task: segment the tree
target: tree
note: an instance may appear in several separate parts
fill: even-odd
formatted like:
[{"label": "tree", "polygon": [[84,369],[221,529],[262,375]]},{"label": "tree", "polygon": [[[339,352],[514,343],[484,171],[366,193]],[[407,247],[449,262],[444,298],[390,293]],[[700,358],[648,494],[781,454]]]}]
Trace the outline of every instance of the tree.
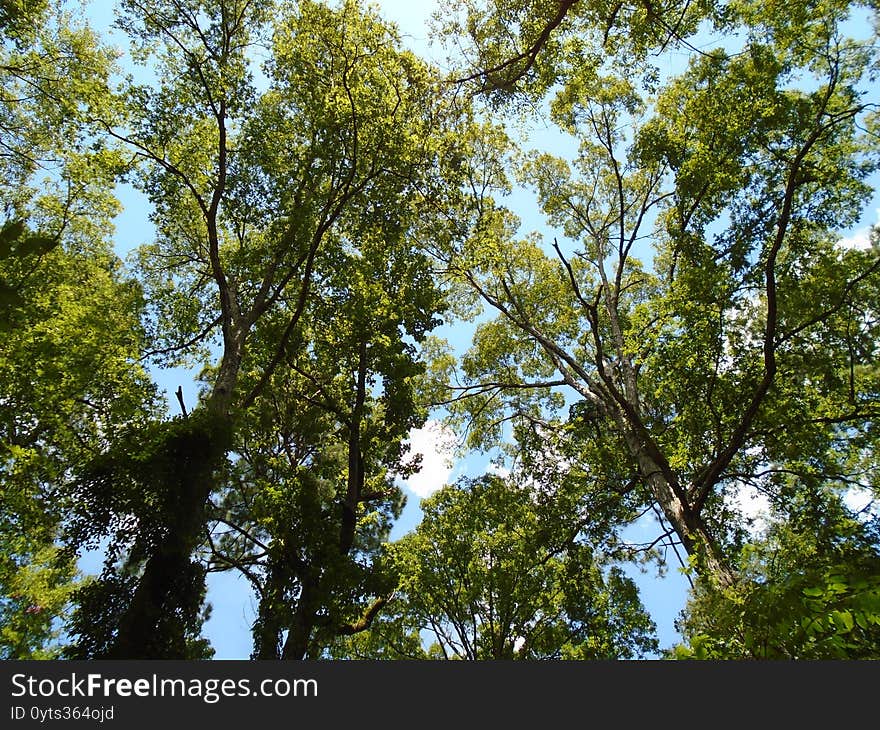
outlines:
[{"label": "tree", "polygon": [[[219,542],[215,561],[218,569],[238,568],[251,580],[259,598],[259,616],[254,629],[255,659],[314,657],[339,634],[349,634],[366,628],[393,588],[393,578],[379,559],[380,547],[404,502],[394,476],[409,473],[403,441],[424,419],[424,410],[416,404],[413,383],[422,371],[415,346],[436,323],[434,314],[441,302],[425,256],[412,251],[399,215],[407,213],[398,205],[388,206],[382,219],[366,219],[343,233],[350,240],[317,263],[314,293],[297,336],[309,346],[292,350],[267,386],[270,397],[244,415],[232,482],[218,511],[226,534]],[[277,322],[257,331],[253,346],[271,352],[278,338]]]},{"label": "tree", "polygon": [[[259,3],[222,0],[177,3],[125,1],[120,26],[134,39],[139,56],[156,63],[158,82],[153,86],[129,84],[122,113],[102,118],[107,135],[125,145],[144,162],[139,183],[152,202],[157,241],[139,250],[139,269],[150,303],[149,328],[158,362],[205,364],[205,389],[195,410],[174,421],[119,436],[114,446],[80,480],[84,500],[98,507],[81,521],[84,533],[98,534],[120,524],[105,570],[106,601],[95,586],[91,606],[77,620],[85,656],[128,657],[180,656],[190,645],[199,617],[205,570],[192,555],[205,539],[210,498],[222,490],[233,461],[240,413],[261,405],[273,376],[314,344],[302,339],[322,259],[362,245],[355,235],[362,220],[387,220],[388,230],[400,241],[414,212],[407,193],[432,170],[433,81],[413,55],[399,50],[393,31],[353,1],[332,9],[318,3]],[[264,68],[269,88],[258,90],[248,49],[271,38],[271,58]],[[344,502],[350,523],[359,500],[351,495]],[[96,637],[92,610],[107,619]],[[257,331],[274,336],[256,343]]]},{"label": "tree", "polygon": [[744,578],[735,586],[722,589],[704,582],[690,599],[678,625],[685,641],[669,653],[674,658],[729,659],[875,659],[880,657],[880,582],[878,570],[880,557],[875,524],[863,519],[853,519],[834,492],[820,486],[798,504],[799,509],[786,519],[772,523],[765,534],[744,547],[737,565]]},{"label": "tree", "polygon": [[[504,189],[504,143],[488,143],[472,131],[469,169],[474,225],[459,227],[455,246],[434,248],[452,276],[469,287],[499,315],[477,329],[472,350],[462,360],[463,388],[447,392],[446,400],[470,426],[472,444],[494,444],[505,421],[521,432],[564,428],[557,391],[564,386],[580,420],[601,421],[630,476],[619,487],[653,501],[702,576],[728,586],[738,579],[733,557],[744,540],[742,526],[726,499],[747,483],[756,483],[776,502],[793,508],[797,501],[783,489],[787,474],[823,479],[841,489],[875,484],[876,463],[853,466],[874,434],[877,397],[875,373],[877,252],[842,250],[836,232],[855,222],[871,189],[864,180],[877,167],[875,137],[862,128],[873,123],[863,84],[870,65],[871,46],[840,34],[847,9],[835,3],[799,4],[792,20],[756,3],[729,6],[724,29],[740,21],[747,37],[740,52],[706,51],[661,89],[651,110],[631,80],[597,73],[595,68],[572,69],[553,105],[553,120],[581,144],[573,165],[543,153],[530,154],[517,168],[521,179],[534,187],[542,209],[561,235],[547,248],[537,236],[517,241],[515,220],[489,196]],[[650,241],[654,261],[643,263],[645,241]]]},{"label": "tree", "polygon": [[618,0],[507,0],[489,3],[461,0],[437,15],[439,36],[451,41],[463,56],[464,68],[455,73],[455,83],[474,85],[477,92],[498,103],[541,96],[556,86],[569,87],[573,78],[585,70],[598,71],[611,59],[625,64],[632,70],[638,68],[656,73],[648,58],[670,47],[691,47],[687,40],[699,27],[702,21],[723,17],[723,3],[637,0],[633,2]]},{"label": "tree", "polygon": [[592,545],[587,535],[598,531],[589,517],[572,526],[569,505],[542,487],[492,475],[447,486],[423,503],[424,518],[416,530],[387,548],[401,581],[389,613],[370,631],[382,638],[378,642],[368,635],[351,642],[346,650],[357,656],[380,650],[384,656],[408,657],[413,650],[411,636],[422,634],[435,643],[423,657],[454,659],[616,659],[640,657],[655,650],[654,626],[641,605],[634,582]]},{"label": "tree", "polygon": [[[139,318],[143,306],[142,293],[136,283],[125,277],[107,242],[94,241],[89,249],[78,251],[68,235],[47,250],[41,245],[32,250],[20,241],[46,241],[46,237],[21,234],[17,251],[0,263],[0,274],[16,295],[8,302],[6,326],[0,352],[3,416],[0,420],[0,477],[3,487],[0,539],[4,547],[0,578],[5,649],[20,659],[42,650],[42,644],[58,632],[51,622],[67,611],[75,569],[75,554],[65,548],[65,527],[76,506],[72,475],[78,466],[95,457],[105,446],[107,433],[121,423],[143,423],[156,413],[154,386],[137,359],[144,344]],[[74,232],[77,227],[75,220],[68,225]]]},{"label": "tree", "polygon": [[[100,43],[94,33],[67,13],[44,0],[5,1],[0,8],[0,27],[5,32],[0,50],[0,77],[3,89],[0,99],[0,190],[4,230],[2,258],[16,254],[15,240],[19,239],[20,254],[38,253],[61,243],[63,233],[86,247],[90,239],[102,239],[116,203],[106,186],[121,161],[103,142],[95,138],[88,120],[110,102],[109,79],[113,69],[114,54]],[[0,289],[4,307],[14,295],[14,282],[5,281]]]},{"label": "tree", "polygon": [[124,274],[107,238],[117,206],[107,189],[120,162],[114,152],[90,136],[86,119],[106,100],[111,58],[92,33],[42,2],[3,3],[0,20],[5,32],[0,63],[3,86],[0,108],[0,195],[5,222],[0,231],[0,479],[2,483],[0,587],[0,656],[7,658],[42,658],[59,653],[60,620],[68,613],[77,578],[76,557],[65,540],[65,528],[75,501],[70,479],[75,468],[102,450],[107,434],[118,423],[145,421],[155,412],[154,387],[137,360],[144,342],[139,320],[143,302],[141,289]]}]

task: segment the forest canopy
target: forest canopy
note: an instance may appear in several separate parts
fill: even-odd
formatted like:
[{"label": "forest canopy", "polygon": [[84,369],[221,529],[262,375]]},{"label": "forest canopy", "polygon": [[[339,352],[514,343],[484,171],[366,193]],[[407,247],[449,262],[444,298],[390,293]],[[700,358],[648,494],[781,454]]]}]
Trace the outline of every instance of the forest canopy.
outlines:
[{"label": "forest canopy", "polygon": [[[120,0],[103,21],[54,0],[0,1],[0,205],[0,658],[207,659],[214,655],[204,621],[234,597],[207,593],[209,574],[239,575],[253,598],[252,659],[880,659],[880,365],[880,228],[870,228],[880,165],[877,10],[873,1],[454,0],[425,29],[446,59],[408,42],[380,6],[355,0]],[[459,457],[481,466],[421,500],[421,522],[392,539],[408,497],[402,484],[424,467],[412,435],[430,425],[455,436]],[[663,647],[634,573],[683,572],[690,585],[675,644]],[[198,395],[165,397],[158,378],[172,367],[192,372]],[[142,231],[115,236],[128,188],[142,201]],[[751,496],[764,508],[759,520],[742,507]],[[98,554],[99,570],[83,571],[83,556]]]}]

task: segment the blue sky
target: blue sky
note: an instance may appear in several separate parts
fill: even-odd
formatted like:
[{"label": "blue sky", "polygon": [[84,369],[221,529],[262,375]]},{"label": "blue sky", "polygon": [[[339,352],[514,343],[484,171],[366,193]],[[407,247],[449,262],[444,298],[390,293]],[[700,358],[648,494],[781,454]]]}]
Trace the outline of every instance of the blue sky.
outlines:
[{"label": "blue sky", "polygon": [[[252,648],[250,631],[256,607],[246,580],[231,572],[210,575],[208,600],[213,606],[212,616],[205,626],[205,632],[215,649],[217,659],[242,659],[248,657]],[[444,454],[434,448],[440,439],[436,427],[414,435],[414,447],[423,449],[426,467],[405,488],[409,502],[392,535],[396,537],[413,528],[420,518],[419,499],[449,480],[465,474],[474,475],[483,472],[488,466],[488,456],[474,454],[446,463]],[[653,572],[643,575],[634,570],[630,573],[640,585],[643,601],[656,622],[661,646],[668,647],[678,639],[673,623],[684,602],[688,585],[685,577],[677,571],[674,555],[670,554],[670,567],[665,577],[660,580]],[[427,22],[432,11],[439,3],[421,0],[384,0],[378,4],[382,15],[398,23],[406,44],[419,53],[438,60],[443,58],[443,51],[427,46]],[[115,239],[120,253],[151,240],[152,228],[147,219],[148,208],[143,197],[126,185],[118,190],[124,210],[117,220]],[[172,394],[180,385],[183,389],[186,402],[190,406],[196,402],[196,387],[190,373],[182,369],[155,371],[156,382],[168,393],[169,405],[176,413],[177,405]],[[530,193],[519,189],[511,201],[522,219],[524,230],[547,230]],[[551,129],[536,127],[525,145],[563,153],[573,151],[573,144],[564,140]],[[649,517],[625,533],[634,542],[650,541],[659,534],[657,524]],[[467,346],[471,327],[446,326],[434,333],[446,338],[461,351]],[[879,202],[876,197],[851,236],[861,236],[869,225],[875,223]],[[89,8],[97,26],[105,27],[110,18],[104,12],[112,3],[98,2]]]}]

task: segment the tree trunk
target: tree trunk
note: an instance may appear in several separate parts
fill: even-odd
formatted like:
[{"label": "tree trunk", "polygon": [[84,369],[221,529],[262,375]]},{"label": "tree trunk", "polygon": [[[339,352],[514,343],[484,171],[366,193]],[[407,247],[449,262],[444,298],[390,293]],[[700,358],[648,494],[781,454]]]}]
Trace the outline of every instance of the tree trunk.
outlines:
[{"label": "tree trunk", "polygon": [[640,473],[649,486],[665,517],[672,527],[688,555],[695,558],[698,574],[712,579],[724,586],[730,586],[735,582],[736,576],[724,560],[716,540],[710,535],[700,514],[694,512],[688,503],[680,497],[672,487],[659,464],[646,451],[633,435],[628,435],[627,441],[637,461]]},{"label": "tree trunk", "polygon": [[308,651],[312,631],[314,627],[317,607],[316,602],[316,594],[318,586],[318,578],[312,569],[308,569],[302,576],[302,585],[298,603],[288,633],[287,639],[284,645],[281,658],[285,660],[300,660],[304,659]]},{"label": "tree trunk", "polygon": [[215,474],[228,448],[229,426],[201,412],[194,414],[183,423],[169,423],[169,432],[161,447],[164,451],[161,471],[157,481],[165,504],[162,511],[170,517],[157,544],[152,546],[131,600],[120,621],[116,637],[106,658],[143,659],[152,658],[182,658],[186,657],[187,635],[197,626],[204,590],[204,568],[191,560],[191,555],[202,539],[206,520],[206,504],[214,486]]},{"label": "tree trunk", "polygon": [[186,658],[187,634],[197,626],[205,585],[203,568],[190,557],[203,539],[207,520],[206,505],[216,486],[216,475],[231,444],[231,426],[228,415],[243,355],[244,332],[236,332],[227,342],[214,387],[205,405],[190,413],[183,427],[173,422],[164,448],[171,466],[162,475],[161,496],[166,502],[166,513],[172,516],[160,545],[148,556],[130,603],[120,621],[116,638],[106,658],[142,659],[163,658]]}]

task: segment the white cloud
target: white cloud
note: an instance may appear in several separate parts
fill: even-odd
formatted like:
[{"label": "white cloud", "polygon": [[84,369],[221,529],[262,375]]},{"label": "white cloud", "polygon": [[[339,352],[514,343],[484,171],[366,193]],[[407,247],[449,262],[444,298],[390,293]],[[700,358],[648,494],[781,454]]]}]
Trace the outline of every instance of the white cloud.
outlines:
[{"label": "white cloud", "polygon": [[[863,227],[855,231],[849,236],[845,236],[839,240],[838,244],[839,248],[861,250],[869,250],[871,247],[870,235],[871,227]],[[880,222],[880,209],[877,209],[878,222]]]},{"label": "white cloud", "polygon": [[868,510],[874,500],[874,495],[872,491],[864,488],[852,487],[846,491],[843,497],[843,501],[847,508],[857,513],[863,510]]},{"label": "white cloud", "polygon": [[493,474],[505,479],[511,476],[511,470],[504,466],[491,461],[486,468],[486,473]]},{"label": "white cloud", "polygon": [[766,495],[748,485],[739,485],[738,491],[729,497],[729,503],[746,519],[752,521],[750,533],[756,536],[768,527],[770,518],[770,502]]},{"label": "white cloud", "polygon": [[447,484],[454,468],[453,455],[456,439],[455,432],[437,421],[428,420],[422,428],[411,430],[408,441],[410,445],[410,459],[418,454],[422,454],[421,469],[409,478],[400,480],[406,487],[420,498],[426,498]]},{"label": "white cloud", "polygon": [[870,228],[863,228],[856,231],[850,236],[842,238],[838,241],[838,246],[845,249],[866,250],[871,249],[870,234]]}]

